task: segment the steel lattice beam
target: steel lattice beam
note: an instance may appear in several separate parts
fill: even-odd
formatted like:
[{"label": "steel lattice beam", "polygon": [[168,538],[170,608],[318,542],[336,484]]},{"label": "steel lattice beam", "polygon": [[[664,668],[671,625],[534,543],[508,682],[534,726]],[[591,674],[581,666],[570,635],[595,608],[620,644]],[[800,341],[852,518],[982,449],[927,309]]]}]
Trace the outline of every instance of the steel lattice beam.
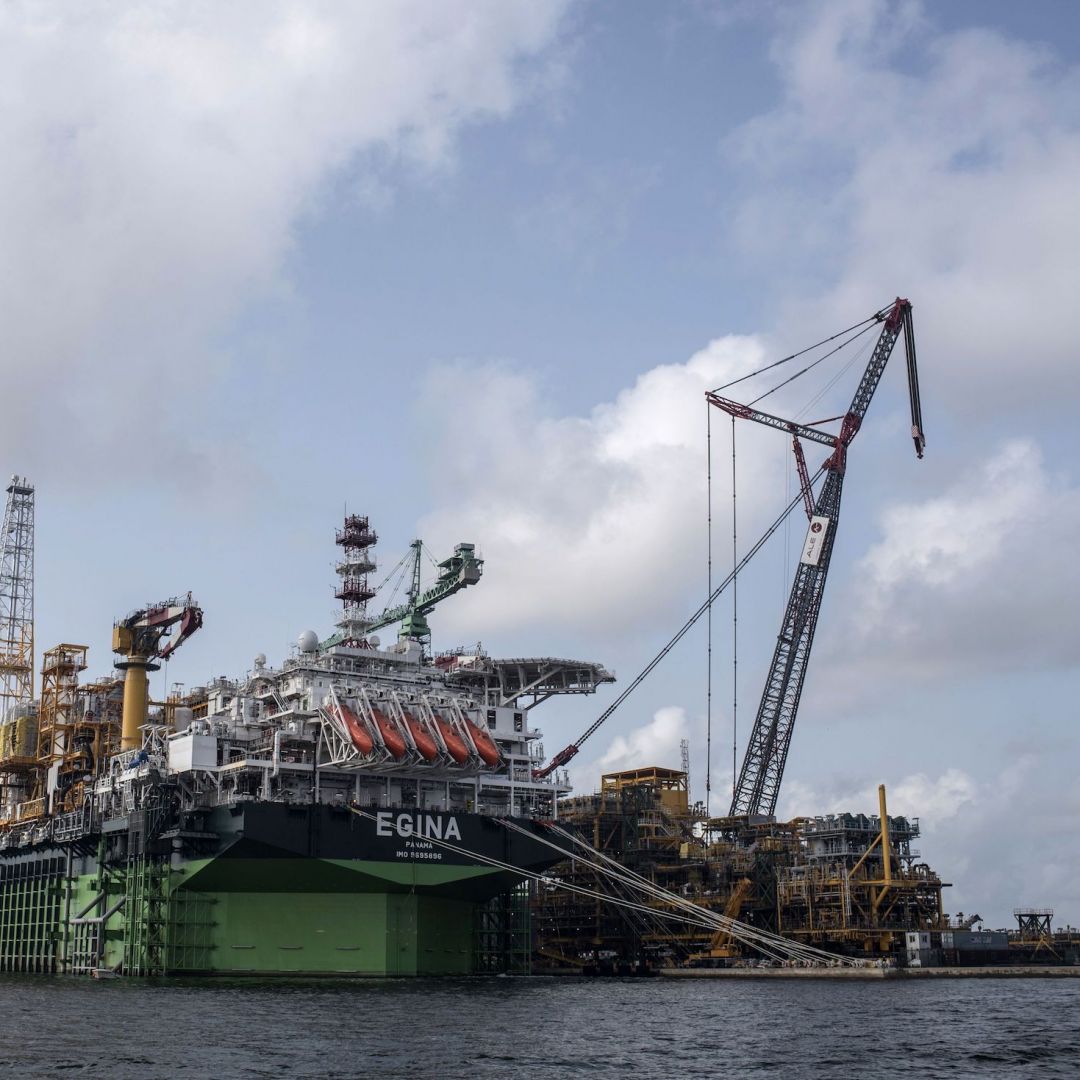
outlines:
[{"label": "steel lattice beam", "polygon": [[[833,452],[825,465],[826,477],[814,506],[806,546],[800,559],[752,731],[732,798],[730,815],[774,815],[808,665],[838,525],[847,449],[859,430],[900,333],[906,331],[909,379],[912,395],[913,435],[921,457],[922,440],[909,301],[898,299],[884,318],[884,325],[838,435],[832,437]],[[709,395],[710,402],[732,414],[820,442],[820,431],[783,420]]]}]

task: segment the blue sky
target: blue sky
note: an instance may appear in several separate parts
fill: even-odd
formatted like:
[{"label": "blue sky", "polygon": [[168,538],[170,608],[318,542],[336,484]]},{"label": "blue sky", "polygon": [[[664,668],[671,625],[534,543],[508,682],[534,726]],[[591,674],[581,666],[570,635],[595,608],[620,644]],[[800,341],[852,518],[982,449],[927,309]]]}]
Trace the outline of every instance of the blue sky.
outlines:
[{"label": "blue sky", "polygon": [[[704,584],[704,389],[862,318],[901,292],[914,301],[929,449],[922,463],[911,454],[901,365],[889,371],[852,455],[837,553],[787,775],[783,811],[873,810],[876,783],[888,782],[896,809],[924,817],[923,854],[957,885],[953,906],[1005,920],[1014,902],[1049,904],[1080,918],[1080,874],[1062,849],[1080,821],[1072,780],[1080,580],[1069,556],[1080,519],[1076,465],[1073,285],[1080,230],[1080,89],[1074,12],[1058,3],[453,3],[398,4],[86,5],[40,4],[0,14],[5,157],[0,167],[0,309],[7,329],[0,459],[38,484],[38,643],[87,642],[96,672],[108,669],[111,620],[134,606],[191,588],[206,609],[206,628],[169,664],[169,681],[243,672],[257,651],[280,657],[301,630],[331,624],[332,531],[345,505],[373,516],[388,568],[418,531],[439,551],[468,538],[488,557],[485,581],[432,618],[438,647],[480,639],[492,653],[583,655],[631,677],[699,602]],[[704,796],[704,643],[700,633],[682,647],[583,751],[574,781],[591,788],[603,768],[678,760],[679,738],[691,739],[695,796]],[[799,536],[770,550],[741,583],[739,714],[748,731]],[[749,541],[785,500],[792,473],[785,439],[739,432],[740,534]],[[714,809],[730,782],[730,616],[716,613]],[[568,743],[610,698],[544,707],[548,752]],[[715,451],[727,455],[729,428],[717,417]],[[810,394],[778,401],[795,412]]]}]

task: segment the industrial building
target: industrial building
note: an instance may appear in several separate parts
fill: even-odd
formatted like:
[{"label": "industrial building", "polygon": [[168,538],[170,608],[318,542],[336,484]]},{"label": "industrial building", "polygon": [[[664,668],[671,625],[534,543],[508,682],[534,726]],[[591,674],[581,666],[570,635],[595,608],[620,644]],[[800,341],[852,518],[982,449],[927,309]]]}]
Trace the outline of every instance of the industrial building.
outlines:
[{"label": "industrial building", "polygon": [[620,901],[626,893],[599,874],[595,862],[580,858],[557,865],[535,894],[536,971],[622,974],[674,967],[752,966],[772,962],[725,931],[673,922],[661,916],[674,909],[673,897],[683,898],[727,918],[844,957],[871,959],[910,967],[1080,963],[1080,931],[1051,928],[1052,910],[1017,909],[1015,930],[974,930],[981,916],[947,915],[942,892],[950,886],[912,847],[919,834],[919,819],[888,815],[885,788],[880,789],[877,815],[843,813],[783,820],[706,816],[702,805],[689,802],[686,771],[653,766],[603,775],[598,793],[561,799],[560,826],[574,829],[596,849],[660,888],[673,899],[653,896],[647,912],[601,899],[601,894]]}]

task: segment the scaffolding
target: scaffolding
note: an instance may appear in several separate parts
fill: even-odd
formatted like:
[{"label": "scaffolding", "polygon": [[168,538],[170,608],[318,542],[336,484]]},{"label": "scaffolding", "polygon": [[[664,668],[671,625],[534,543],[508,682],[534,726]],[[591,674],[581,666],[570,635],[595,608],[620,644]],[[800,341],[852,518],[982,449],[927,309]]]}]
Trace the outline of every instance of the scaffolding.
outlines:
[{"label": "scaffolding", "polygon": [[[43,658],[41,692],[38,714],[38,753],[41,775],[51,780],[47,803],[50,813],[68,812],[81,804],[83,777],[91,773],[94,761],[93,735],[82,721],[78,680],[80,672],[85,670],[88,646],[61,644],[45,652]],[[39,791],[39,797],[46,797],[44,791]]]}]

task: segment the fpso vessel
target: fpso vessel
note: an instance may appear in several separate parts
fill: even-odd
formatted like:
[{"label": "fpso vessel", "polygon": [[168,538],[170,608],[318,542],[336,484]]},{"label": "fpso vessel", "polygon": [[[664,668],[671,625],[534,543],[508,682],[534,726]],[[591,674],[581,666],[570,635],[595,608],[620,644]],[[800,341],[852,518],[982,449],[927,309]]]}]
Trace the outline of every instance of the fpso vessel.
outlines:
[{"label": "fpso vessel", "polygon": [[[439,601],[479,579],[483,563],[471,545],[459,544],[428,589],[420,587],[421,543],[415,542],[406,602],[374,619],[368,613],[375,536],[366,519],[353,514],[339,531],[337,632],[322,641],[309,630],[279,667],[260,655],[243,679],[218,678],[152,707],[146,674],[202,624],[202,612],[189,596],[134,612],[116,624],[113,643],[124,676],[81,684],[87,648],[64,644],[45,653],[40,698],[11,711],[0,728],[0,772],[4,801],[0,838],[0,970],[110,974],[411,975],[527,970],[531,941],[526,872],[544,871],[559,858],[542,840],[566,781],[533,778],[543,754],[530,709],[556,694],[589,693],[613,677],[598,664],[551,658],[494,659],[478,647],[431,656],[426,616]],[[399,640],[383,648],[372,630],[399,625]]]}]

